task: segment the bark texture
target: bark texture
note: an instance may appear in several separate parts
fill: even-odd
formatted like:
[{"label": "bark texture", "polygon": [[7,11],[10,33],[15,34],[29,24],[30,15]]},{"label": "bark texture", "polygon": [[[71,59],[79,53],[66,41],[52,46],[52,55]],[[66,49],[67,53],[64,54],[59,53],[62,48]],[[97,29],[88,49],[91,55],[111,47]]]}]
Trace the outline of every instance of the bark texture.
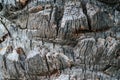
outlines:
[{"label": "bark texture", "polygon": [[120,0],[0,0],[0,80],[120,80]]}]

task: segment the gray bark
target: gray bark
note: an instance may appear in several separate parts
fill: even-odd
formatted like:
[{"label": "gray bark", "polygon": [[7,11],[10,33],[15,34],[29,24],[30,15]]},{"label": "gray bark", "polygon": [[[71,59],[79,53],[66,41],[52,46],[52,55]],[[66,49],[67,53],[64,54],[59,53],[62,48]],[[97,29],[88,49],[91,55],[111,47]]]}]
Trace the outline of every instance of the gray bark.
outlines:
[{"label": "gray bark", "polygon": [[119,80],[120,78],[120,0],[19,0],[21,1],[13,0],[0,0],[0,80]]}]

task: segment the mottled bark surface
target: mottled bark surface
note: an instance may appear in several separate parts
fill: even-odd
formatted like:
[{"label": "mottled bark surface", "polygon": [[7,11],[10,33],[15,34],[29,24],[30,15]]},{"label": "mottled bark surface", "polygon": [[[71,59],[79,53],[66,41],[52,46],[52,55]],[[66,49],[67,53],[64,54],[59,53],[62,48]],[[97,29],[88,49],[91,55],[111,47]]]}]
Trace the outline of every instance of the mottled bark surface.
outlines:
[{"label": "mottled bark surface", "polygon": [[0,80],[120,80],[120,0],[0,0]]}]

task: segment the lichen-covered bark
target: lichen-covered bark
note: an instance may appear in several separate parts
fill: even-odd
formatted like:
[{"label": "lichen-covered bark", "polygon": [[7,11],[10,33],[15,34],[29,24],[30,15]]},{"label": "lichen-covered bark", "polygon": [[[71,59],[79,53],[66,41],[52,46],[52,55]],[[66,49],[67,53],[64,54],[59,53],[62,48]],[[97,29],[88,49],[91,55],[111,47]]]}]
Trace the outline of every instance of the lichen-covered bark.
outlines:
[{"label": "lichen-covered bark", "polygon": [[120,0],[0,0],[0,80],[119,80],[120,78]]}]

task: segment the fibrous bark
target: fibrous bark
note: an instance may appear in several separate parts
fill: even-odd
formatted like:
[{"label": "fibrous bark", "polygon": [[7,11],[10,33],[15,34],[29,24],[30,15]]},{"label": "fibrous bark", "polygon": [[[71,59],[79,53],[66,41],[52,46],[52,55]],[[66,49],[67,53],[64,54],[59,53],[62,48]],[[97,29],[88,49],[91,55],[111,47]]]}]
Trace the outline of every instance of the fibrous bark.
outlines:
[{"label": "fibrous bark", "polygon": [[86,80],[90,79],[91,80],[120,80],[120,8],[119,10],[120,4],[120,0],[0,0],[0,65],[0,80]]}]

